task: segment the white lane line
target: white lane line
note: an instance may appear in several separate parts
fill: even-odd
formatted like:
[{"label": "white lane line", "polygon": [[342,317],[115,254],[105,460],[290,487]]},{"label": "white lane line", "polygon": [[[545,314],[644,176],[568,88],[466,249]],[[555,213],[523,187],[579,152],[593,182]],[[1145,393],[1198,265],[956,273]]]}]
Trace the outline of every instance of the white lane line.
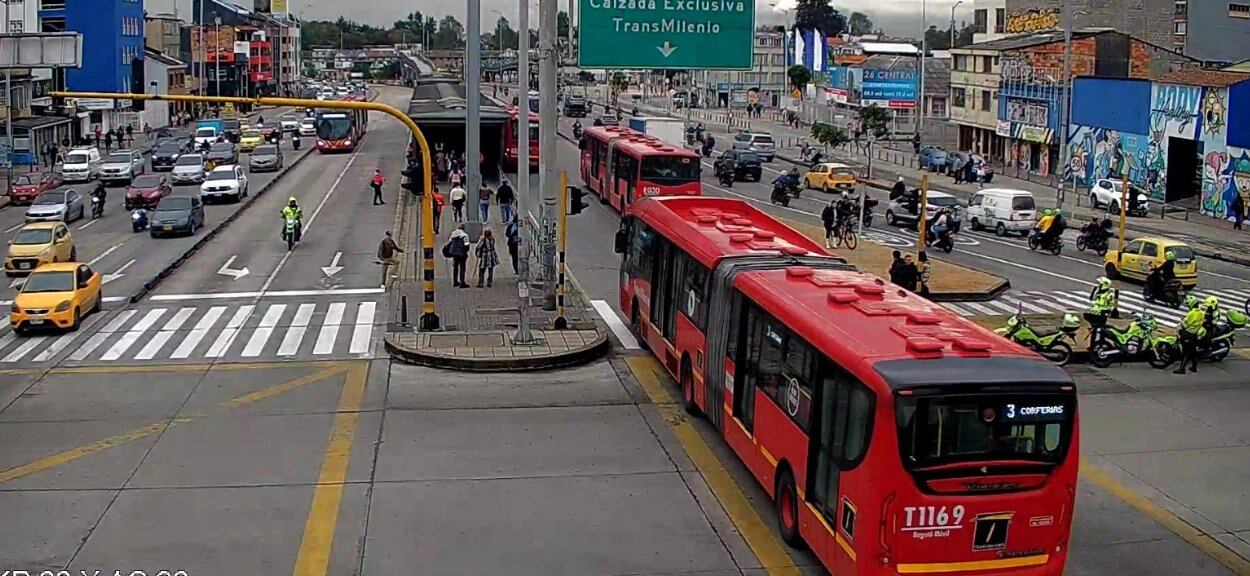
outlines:
[{"label": "white lane line", "polygon": [[138,312],[135,310],[122,310],[98,332],[92,336],[70,356],[69,360],[80,361],[85,360],[91,353],[108,339],[126,323],[132,317]]},{"label": "white lane line", "polygon": [[252,357],[259,356],[286,308],[286,304],[275,304],[269,306],[262,318],[259,325],[243,349],[242,356],[247,357]]},{"label": "white lane line", "polygon": [[205,356],[211,358],[217,358],[225,355],[237,336],[239,332],[250,316],[254,309],[254,305],[241,305],[239,308],[227,323],[221,334],[217,338],[210,347]]},{"label": "white lane line", "polygon": [[[303,224],[301,236],[306,236],[319,214],[337,189],[347,172],[364,149],[364,147],[358,147],[357,151],[352,155],[327,192],[313,212],[308,221]],[[264,282],[260,290],[263,295],[268,290],[294,251],[287,251]]]},{"label": "white lane line", "polygon": [[20,360],[32,350],[44,341],[47,337],[41,336],[26,339],[24,343],[12,352],[3,358],[2,362],[7,363],[15,362]]},{"label": "white lane line", "polygon": [[1002,311],[1007,314],[1014,314],[1017,310],[1015,306],[1010,303],[998,299],[982,302],[983,305]]},{"label": "white lane line", "polygon": [[78,331],[65,333],[58,337],[45,349],[39,354],[32,358],[31,362],[43,362],[51,360],[64,350],[86,329],[87,325],[85,325]]},{"label": "white lane line", "polygon": [[337,302],[330,305],[325,318],[314,347],[313,353],[317,355],[328,354],[332,352],[346,306],[346,303]]},{"label": "white lane line", "polygon": [[376,302],[368,301],[359,304],[352,336],[349,348],[349,353],[354,354],[363,354],[368,352],[373,325],[376,307]]},{"label": "white lane line", "polygon": [[91,226],[98,221],[96,219],[92,219],[86,223],[76,228],[76,230],[80,231],[85,229]]},{"label": "white lane line", "polygon": [[196,307],[182,307],[175,314],[153,337],[140,351],[134,359],[141,360],[148,360],[153,358],[172,337],[175,333],[195,311]]},{"label": "white lane line", "polygon": [[117,244],[110,247],[94,258],[87,263],[90,266],[94,266],[98,262],[120,248],[125,243],[123,242]]},{"label": "white lane line", "polygon": [[174,359],[184,359],[190,356],[194,349],[208,333],[219,318],[225,313],[226,306],[216,306],[209,309],[205,315],[199,320],[195,326],[182,341],[171,356]]},{"label": "white lane line", "polygon": [[121,357],[136,343],[143,334],[153,326],[163,316],[167,309],[160,308],[151,310],[129,330],[125,332],[119,340],[100,358],[104,361],[113,361]]},{"label": "white lane line", "polygon": [[5,234],[13,232],[17,230],[26,224],[26,222],[22,221],[4,230]]},{"label": "white lane line", "polygon": [[591,302],[592,306],[608,326],[613,333],[624,348],[630,350],[639,350],[641,348],[637,340],[622,321],[617,314],[607,302],[602,300],[595,300]]},{"label": "white lane line", "polygon": [[0,350],[2,350],[8,346],[12,343],[17,339],[17,335],[13,332],[9,332],[0,337]]},{"label": "white lane line", "polygon": [[1231,295],[1231,297],[1238,298],[1250,298],[1250,290],[1236,289],[1225,289],[1223,291]]},{"label": "white lane line", "polygon": [[1222,274],[1210,271],[1203,271],[1199,274],[1214,276],[1222,278],[1239,282],[1246,283],[1250,284],[1250,280],[1243,278],[1236,277]]},{"label": "white lane line", "polygon": [[940,304],[941,306],[946,308],[962,316],[971,316],[975,315],[974,313],[961,307],[957,304],[952,302],[945,302]]},{"label": "white lane line", "polygon": [[263,292],[259,291],[245,292],[210,293],[190,294],[175,294],[153,295],[148,299],[152,301],[175,301],[198,300],[235,299],[262,297],[306,297],[329,296],[365,295],[385,293],[383,288],[357,288],[355,289],[298,290],[277,291]]},{"label": "white lane line", "polygon": [[1000,315],[1000,312],[976,302],[960,302],[961,306],[974,311],[982,315]]},{"label": "white lane line", "polygon": [[292,356],[297,353],[300,345],[305,334],[316,305],[311,303],[300,304],[291,325],[287,330],[277,352],[277,356]]}]

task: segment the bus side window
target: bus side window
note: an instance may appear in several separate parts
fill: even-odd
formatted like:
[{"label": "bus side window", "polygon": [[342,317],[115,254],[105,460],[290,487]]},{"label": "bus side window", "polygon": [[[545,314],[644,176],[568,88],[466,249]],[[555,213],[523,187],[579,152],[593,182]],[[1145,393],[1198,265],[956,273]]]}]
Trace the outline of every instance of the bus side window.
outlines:
[{"label": "bus side window", "polygon": [[[727,332],[728,338],[726,346],[726,357],[734,362],[736,367],[742,367],[741,360],[738,356],[738,352],[742,335],[743,318],[742,296],[736,289],[732,289],[731,294],[729,322],[729,327]],[[741,373],[740,369],[736,372]]]},{"label": "bus side window", "polygon": [[637,278],[644,279],[650,283],[655,256],[654,249],[656,244],[653,230],[643,222],[637,221],[633,227],[633,241],[630,250],[630,261],[632,265],[631,276]]},{"label": "bus side window", "polygon": [[681,303],[681,309],[686,315],[701,331],[705,329],[705,290],[707,279],[710,273],[708,269],[683,252],[681,256],[683,263],[684,279],[681,292],[683,299]]}]

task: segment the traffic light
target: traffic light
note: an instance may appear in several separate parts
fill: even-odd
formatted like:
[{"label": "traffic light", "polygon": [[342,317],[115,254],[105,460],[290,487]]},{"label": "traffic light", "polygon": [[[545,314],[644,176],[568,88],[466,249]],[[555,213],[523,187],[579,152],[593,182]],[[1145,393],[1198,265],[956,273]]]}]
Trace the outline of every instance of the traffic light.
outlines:
[{"label": "traffic light", "polygon": [[589,203],[584,202],[585,191],[577,186],[568,186],[567,189],[569,196],[569,215],[575,215],[581,213],[584,209],[589,207]]},{"label": "traffic light", "polygon": [[400,187],[418,196],[422,195],[424,191],[424,185],[423,172],[418,164],[414,163],[409,163],[405,169],[400,174],[405,178]]}]

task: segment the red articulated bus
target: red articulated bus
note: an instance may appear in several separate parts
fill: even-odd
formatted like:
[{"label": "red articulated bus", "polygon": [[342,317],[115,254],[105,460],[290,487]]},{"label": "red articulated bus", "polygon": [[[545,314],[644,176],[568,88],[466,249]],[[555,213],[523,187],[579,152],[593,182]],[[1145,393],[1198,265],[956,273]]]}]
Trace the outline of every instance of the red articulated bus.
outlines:
[{"label": "red articulated bus", "polygon": [[[505,147],[504,152],[505,168],[510,171],[516,171],[519,160],[519,131],[518,108],[511,105],[508,109],[509,117],[504,129],[504,137]],[[532,168],[537,168],[539,163],[539,115],[535,113],[529,113],[529,125],[530,135],[529,139],[530,149],[529,161]]]},{"label": "red articulated bus", "polygon": [[1079,461],[1076,387],[1064,370],[941,307],[831,256],[813,241],[742,201],[707,197],[644,198],[630,206],[615,243],[623,254],[620,305],[635,332],[681,385],[685,409],[706,415],[774,501],[783,538],[793,545],[807,544],[830,572],[839,576],[919,574],[1018,576],[1060,576],[1068,554]]},{"label": "red articulated bus", "polygon": [[362,110],[323,110],[318,112],[315,125],[317,136],[316,146],[317,150],[323,153],[353,151],[366,133],[368,121],[368,111]]},{"label": "red articulated bus", "polygon": [[588,187],[603,200],[623,213],[630,204],[645,196],[696,196],[701,194],[701,172],[700,157],[696,152],[676,147],[626,127],[614,126],[602,126],[585,129],[581,144],[581,177]]}]

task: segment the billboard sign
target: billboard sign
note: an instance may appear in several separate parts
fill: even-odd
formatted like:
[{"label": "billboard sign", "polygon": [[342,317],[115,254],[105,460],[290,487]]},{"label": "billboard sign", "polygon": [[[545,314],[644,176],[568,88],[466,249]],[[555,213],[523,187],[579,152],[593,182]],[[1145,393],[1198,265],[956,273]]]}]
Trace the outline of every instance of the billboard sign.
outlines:
[{"label": "billboard sign", "polygon": [[917,82],[915,70],[904,70],[874,69],[863,69],[862,102],[864,106],[875,104],[879,106],[894,109],[911,109],[917,107]]},{"label": "billboard sign", "polygon": [[578,62],[581,68],[638,69],[716,69],[748,70],[752,67],[755,23],[755,2],[740,0],[579,0],[579,23]]}]

